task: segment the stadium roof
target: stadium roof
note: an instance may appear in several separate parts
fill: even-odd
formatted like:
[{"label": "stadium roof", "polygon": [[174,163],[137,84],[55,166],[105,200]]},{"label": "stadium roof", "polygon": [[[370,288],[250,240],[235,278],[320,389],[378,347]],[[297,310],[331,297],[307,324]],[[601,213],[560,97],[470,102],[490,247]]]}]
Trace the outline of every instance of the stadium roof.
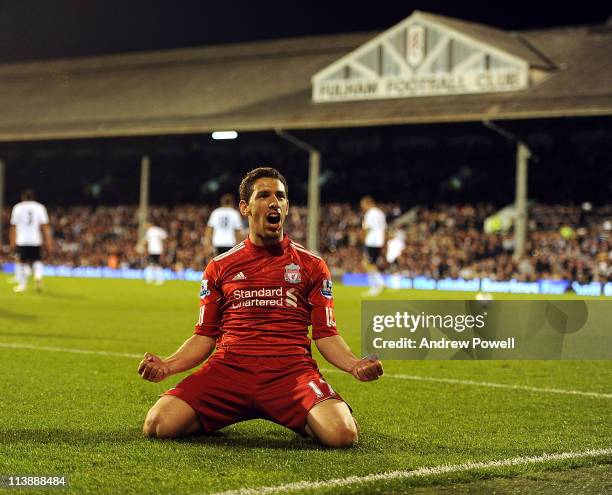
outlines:
[{"label": "stadium roof", "polygon": [[0,141],[8,141],[207,132],[226,129],[239,130],[303,129],[401,124],[612,115],[612,30],[609,25],[550,29],[512,33],[465,21],[419,12],[420,18],[447,28],[528,64],[530,81],[529,88],[516,91],[480,94],[448,95],[361,101],[315,103],[312,98],[312,77],[382,33],[354,33],[153,52],[0,65]]}]

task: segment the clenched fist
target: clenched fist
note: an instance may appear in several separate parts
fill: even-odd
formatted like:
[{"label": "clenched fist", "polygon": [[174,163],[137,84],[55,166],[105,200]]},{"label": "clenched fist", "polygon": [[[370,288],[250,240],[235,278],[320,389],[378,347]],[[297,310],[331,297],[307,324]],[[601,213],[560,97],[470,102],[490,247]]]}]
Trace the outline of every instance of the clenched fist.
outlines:
[{"label": "clenched fist", "polygon": [[153,382],[159,382],[163,380],[171,374],[168,366],[162,359],[155,355],[147,352],[145,354],[143,360],[139,363],[138,372],[142,377],[144,379]]},{"label": "clenched fist", "polygon": [[383,373],[383,367],[381,362],[376,354],[373,354],[358,361],[351,370],[351,374],[360,381],[368,381],[377,380]]}]

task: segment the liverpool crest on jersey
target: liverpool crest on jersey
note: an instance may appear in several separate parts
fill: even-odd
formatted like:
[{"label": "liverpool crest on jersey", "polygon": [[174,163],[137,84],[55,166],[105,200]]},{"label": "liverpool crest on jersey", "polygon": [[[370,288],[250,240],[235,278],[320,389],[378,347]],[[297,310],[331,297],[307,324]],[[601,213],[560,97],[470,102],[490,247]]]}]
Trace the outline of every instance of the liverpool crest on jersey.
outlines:
[{"label": "liverpool crest on jersey", "polygon": [[293,263],[285,266],[285,281],[296,284],[301,282],[300,266]]}]

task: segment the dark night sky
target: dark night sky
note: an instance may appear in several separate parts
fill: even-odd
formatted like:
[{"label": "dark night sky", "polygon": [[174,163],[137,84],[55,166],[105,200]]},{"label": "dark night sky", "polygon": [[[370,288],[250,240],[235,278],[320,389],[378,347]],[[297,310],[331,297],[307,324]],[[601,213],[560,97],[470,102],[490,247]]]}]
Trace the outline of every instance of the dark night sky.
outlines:
[{"label": "dark night sky", "polygon": [[317,34],[378,30],[382,31],[406,17],[415,9],[475,21],[510,30],[516,30],[569,25],[600,24],[605,22],[612,10],[601,1],[583,0],[579,2],[546,2],[535,0],[501,0],[484,3],[466,1],[396,1],[382,0],[363,2],[340,0],[262,1],[226,0],[219,1],[163,0],[0,0],[0,62],[66,57],[196,46]]}]

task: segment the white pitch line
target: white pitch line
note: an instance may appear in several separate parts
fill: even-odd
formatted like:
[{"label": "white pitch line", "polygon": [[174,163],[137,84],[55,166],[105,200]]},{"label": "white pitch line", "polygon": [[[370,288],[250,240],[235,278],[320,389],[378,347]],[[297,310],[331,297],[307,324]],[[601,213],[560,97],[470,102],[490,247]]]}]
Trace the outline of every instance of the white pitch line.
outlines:
[{"label": "white pitch line", "polygon": [[445,465],[419,468],[414,470],[402,470],[359,476],[354,476],[316,481],[307,480],[279,485],[232,490],[216,493],[212,495],[266,495],[278,493],[287,493],[305,490],[314,490],[326,488],[335,488],[378,481],[387,481],[401,479],[410,479],[479,470],[550,462],[554,461],[569,460],[610,455],[612,454],[612,448],[602,448],[576,452],[569,452],[518,457],[493,461],[481,462],[470,462],[453,465]]},{"label": "white pitch line", "polygon": [[[522,385],[518,385],[490,382],[484,382],[468,380],[422,376],[418,375],[392,374],[385,373],[383,377],[395,379],[411,380],[416,381],[426,381],[440,383],[463,385],[476,386],[495,388],[521,390],[542,393],[562,394],[569,395],[575,395],[600,398],[612,398],[612,393],[604,393],[573,390],[550,388],[544,388]],[[344,373],[344,371],[332,369],[320,369],[325,373]]]},{"label": "white pitch line", "polygon": [[[612,398],[612,393],[603,393],[573,390],[549,388],[542,388],[529,386],[477,381],[421,376],[417,375],[391,374],[385,373],[384,377],[394,379],[398,379],[418,381],[426,381],[440,383],[475,386],[506,389],[523,390],[533,392],[583,396],[608,399]],[[0,348],[30,349],[35,350],[76,353],[81,354],[101,355],[132,358],[142,358],[143,354],[121,353],[117,352],[44,346],[16,343],[0,343]],[[346,373],[340,370],[324,368],[320,370],[325,373]]]},{"label": "white pitch line", "polygon": [[59,352],[77,353],[80,354],[88,354],[120,357],[133,358],[142,358],[144,354],[135,354],[106,351],[92,350],[46,346],[42,346],[26,344],[12,343],[0,343],[0,347],[6,348],[25,349]]}]

